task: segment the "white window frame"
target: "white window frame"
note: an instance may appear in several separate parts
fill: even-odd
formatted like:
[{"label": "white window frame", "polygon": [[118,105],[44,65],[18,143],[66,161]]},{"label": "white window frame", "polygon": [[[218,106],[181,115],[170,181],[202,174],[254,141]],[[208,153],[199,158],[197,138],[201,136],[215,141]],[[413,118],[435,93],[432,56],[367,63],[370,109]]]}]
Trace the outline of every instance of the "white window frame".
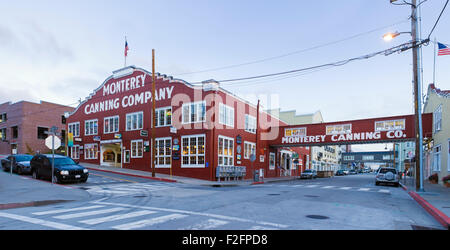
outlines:
[{"label": "white window frame", "polygon": [[73,133],[73,137],[79,137],[80,135],[80,122],[72,122],[74,123],[69,123],[68,126],[68,133]]},{"label": "white window frame", "polygon": [[244,159],[250,159],[251,153],[253,148],[256,155],[256,143],[245,141],[244,142],[244,150],[243,154]]},{"label": "white window frame", "polygon": [[[90,144],[85,144],[84,147],[84,159],[89,160],[98,159],[98,144],[94,143]],[[94,152],[93,150],[92,155],[91,153],[90,151],[91,147],[94,148]]]},{"label": "white window frame", "polygon": [[[220,135],[218,137],[218,165],[221,166],[234,166],[234,138],[233,138]],[[223,140],[222,147],[222,149],[220,143],[221,138]],[[227,141],[227,146],[225,149],[225,141]],[[226,149],[226,154],[225,152]],[[222,163],[221,161],[222,158]]]},{"label": "white window frame", "polygon": [[72,159],[80,159],[80,145],[72,145],[74,146],[70,147],[70,155]]},{"label": "white window frame", "polygon": [[442,156],[441,151],[442,153],[442,148],[440,144],[433,147],[433,170],[434,172],[438,172],[441,171]]},{"label": "white window frame", "polygon": [[[181,168],[205,168],[206,160],[206,154],[205,156],[206,148],[206,135],[204,134],[198,134],[196,135],[190,135],[182,136],[180,141],[181,153]],[[190,151],[190,147],[191,139],[192,137],[196,137],[196,147],[199,146],[198,139],[199,138],[203,138],[203,154],[199,154],[197,149],[195,154],[191,154]],[[188,149],[187,154],[185,154],[184,149],[184,139],[188,139]],[[196,158],[196,164],[190,164],[190,157],[194,157],[195,156]],[[203,156],[203,164],[198,164],[198,158]],[[183,157],[188,157],[189,164],[184,163],[184,161]]]},{"label": "white window frame", "polygon": [[234,121],[235,121],[234,117],[235,115],[234,108],[230,106],[220,103],[219,106],[219,123],[234,128]]},{"label": "white window frame", "polygon": [[[119,132],[120,126],[120,119],[119,115],[114,116],[106,117],[104,119],[103,126],[103,130],[104,134],[108,134],[115,133]],[[113,123],[113,129],[111,132],[108,127],[108,130],[106,126],[106,121],[109,120],[109,125],[112,121]],[[117,127],[114,126],[116,125],[115,121],[117,118]]]},{"label": "white window frame", "polygon": [[[155,108],[156,119],[155,124],[157,125],[154,127],[162,127],[171,126],[172,124],[172,107],[170,106],[166,107],[164,107],[156,109]],[[160,125],[160,113],[163,112],[164,112],[164,124],[162,125]],[[170,110],[170,122],[169,124],[168,119],[167,110]]]},{"label": "white window frame", "polygon": [[[144,115],[143,111],[137,111],[139,112],[135,112],[126,114],[126,120],[125,124],[126,128],[126,131],[130,131],[141,130],[143,129],[144,121]],[[136,116],[136,126],[137,127],[133,128],[133,121],[132,117],[133,117]],[[140,115],[142,116],[141,120],[141,124],[139,124],[139,115]],[[128,124],[129,119],[131,119],[130,123],[130,127]]]},{"label": "white window frame", "polygon": [[440,104],[435,110],[433,113],[433,125],[434,133],[436,133],[442,130],[442,104]]},{"label": "white window frame", "polygon": [[245,117],[245,131],[254,134],[256,134],[257,124],[257,118],[248,114],[246,114]]},{"label": "white window frame", "polygon": [[[156,144],[154,148],[155,150],[155,161],[156,159],[155,167],[158,168],[169,168],[171,167],[172,159],[172,138],[170,137],[164,137],[162,138],[155,138],[155,144]],[[160,142],[164,142],[164,144],[163,155],[159,154],[159,144]],[[167,154],[166,149],[166,144],[165,144],[167,140],[170,141],[169,150],[170,151],[169,154]],[[159,164],[159,159],[162,158],[164,159],[164,164]],[[166,164],[166,158],[170,159],[169,160],[169,164]]]},{"label": "white window frame", "polygon": [[[92,119],[90,120],[86,120],[85,122],[85,126],[84,131],[85,131],[84,135],[87,136],[94,135],[98,135],[98,119]],[[90,124],[92,124],[92,128],[91,126]],[[95,128],[96,126],[96,130]]]},{"label": "white window frame", "polygon": [[[269,155],[269,170],[273,170],[275,169],[276,159],[276,154],[274,152],[270,152]],[[272,156],[273,158],[273,165],[271,162]]]},{"label": "white window frame", "polygon": [[[130,145],[131,157],[129,158],[143,158],[144,144],[143,139],[140,139],[136,140],[131,140]],[[140,149],[141,154],[139,154],[139,144],[141,144],[141,151]]]},{"label": "white window frame", "polygon": [[[182,105],[182,124],[187,124],[191,123],[204,122],[206,121],[206,101],[201,101],[199,102],[187,103]],[[196,110],[196,115],[195,119],[192,119],[192,106],[194,106]],[[186,108],[189,115],[188,117],[188,121],[186,121]],[[205,112],[202,111],[204,110]]]}]

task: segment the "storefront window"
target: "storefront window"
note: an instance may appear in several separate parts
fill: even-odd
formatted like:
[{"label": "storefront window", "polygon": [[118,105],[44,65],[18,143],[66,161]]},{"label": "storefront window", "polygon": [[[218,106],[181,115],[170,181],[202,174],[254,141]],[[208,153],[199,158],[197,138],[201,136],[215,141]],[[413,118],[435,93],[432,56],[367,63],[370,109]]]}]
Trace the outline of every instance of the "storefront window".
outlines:
[{"label": "storefront window", "polygon": [[96,144],[85,144],[85,156],[84,154],[85,159],[97,159],[98,149],[98,145]]},{"label": "storefront window", "polygon": [[233,162],[234,143],[234,139],[226,137],[220,136],[219,137],[219,148],[218,161],[219,165],[224,166],[232,166],[234,161]]},{"label": "storefront window", "polygon": [[131,158],[142,158],[143,156],[143,140],[132,140],[131,143]]},{"label": "storefront window", "polygon": [[244,142],[244,159],[250,159],[250,156],[251,154],[256,152],[256,144],[254,143],[248,142]]},{"label": "storefront window", "polygon": [[205,135],[194,135],[192,136],[186,136],[182,137],[182,167],[204,167],[205,161]]},{"label": "storefront window", "polygon": [[156,167],[170,167],[171,163],[171,138],[158,138],[155,140],[156,146]]}]

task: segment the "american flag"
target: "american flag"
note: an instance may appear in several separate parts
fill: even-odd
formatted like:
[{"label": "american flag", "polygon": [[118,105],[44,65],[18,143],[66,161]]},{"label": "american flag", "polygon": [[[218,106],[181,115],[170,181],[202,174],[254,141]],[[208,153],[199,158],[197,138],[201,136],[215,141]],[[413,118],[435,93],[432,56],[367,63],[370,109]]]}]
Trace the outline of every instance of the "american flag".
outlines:
[{"label": "american flag", "polygon": [[448,47],[449,46],[438,42],[438,56],[446,55],[450,55],[450,48]]},{"label": "american flag", "polygon": [[125,52],[124,53],[126,58],[129,49],[127,41],[125,41]]}]

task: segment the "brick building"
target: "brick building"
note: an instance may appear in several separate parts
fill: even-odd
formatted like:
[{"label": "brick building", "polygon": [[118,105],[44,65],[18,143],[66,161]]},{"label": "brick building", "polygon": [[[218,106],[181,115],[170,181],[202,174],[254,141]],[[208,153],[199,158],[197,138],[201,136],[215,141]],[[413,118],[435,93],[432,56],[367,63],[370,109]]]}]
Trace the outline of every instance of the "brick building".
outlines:
[{"label": "brick building", "polygon": [[[259,108],[259,105],[252,104],[232,94],[219,86],[219,82],[209,81],[194,85],[184,81],[156,73],[155,90],[156,113],[155,140],[155,172],[217,181],[225,176],[239,176],[239,172],[245,174],[245,178],[252,178],[255,170],[259,170],[266,177],[272,177],[295,174],[297,172],[282,170],[288,168],[292,169],[295,160],[292,156],[284,157],[280,149],[270,147],[268,142],[278,136],[271,134],[271,128],[287,124]],[[71,113],[67,120],[67,131],[73,134],[75,144],[70,149],[70,156],[81,161],[95,164],[148,171],[152,171],[151,159],[152,155],[152,74],[144,69],[130,66],[116,71],[109,77]],[[304,157],[299,156],[298,166],[305,166]],[[252,152],[256,159],[253,163],[251,158]]]},{"label": "brick building", "polygon": [[[65,129],[65,123],[64,113],[71,112],[75,109],[70,107],[43,101],[36,103],[25,101],[21,101],[16,103],[7,102],[0,105],[0,155],[15,154],[33,154],[38,151],[47,153],[48,149],[44,144],[46,136],[45,131],[49,130],[52,126],[57,126],[60,132]],[[64,135],[62,139],[62,145],[64,142]]]}]

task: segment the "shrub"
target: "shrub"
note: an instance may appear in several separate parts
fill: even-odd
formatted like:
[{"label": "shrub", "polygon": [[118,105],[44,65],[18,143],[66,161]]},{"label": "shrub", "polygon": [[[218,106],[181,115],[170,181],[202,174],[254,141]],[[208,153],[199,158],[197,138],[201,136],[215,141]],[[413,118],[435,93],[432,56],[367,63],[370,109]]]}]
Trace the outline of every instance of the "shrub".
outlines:
[{"label": "shrub", "polygon": [[438,180],[438,175],[439,174],[435,173],[429,177],[428,180],[432,182],[437,182]]},{"label": "shrub", "polygon": [[442,180],[445,184],[446,183],[450,182],[450,175],[448,175],[444,177],[443,176]]}]

